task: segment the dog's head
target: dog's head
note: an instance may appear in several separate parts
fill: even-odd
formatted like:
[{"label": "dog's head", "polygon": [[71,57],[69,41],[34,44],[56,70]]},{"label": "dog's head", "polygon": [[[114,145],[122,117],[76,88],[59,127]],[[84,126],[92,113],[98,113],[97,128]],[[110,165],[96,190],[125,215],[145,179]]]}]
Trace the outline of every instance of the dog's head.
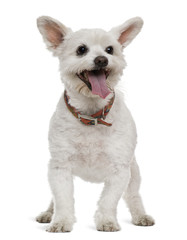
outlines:
[{"label": "dog's head", "polygon": [[51,50],[55,56],[58,56],[60,63],[60,70],[62,78],[66,88],[73,89],[87,96],[92,97],[99,96],[104,99],[108,96],[117,83],[122,72],[126,64],[123,55],[122,50],[132,41],[142,28],[143,22],[141,18],[137,17],[129,20],[123,24],[110,30],[109,32],[99,29],[85,29],[74,32],[69,28],[66,27],[58,21],[49,17],[44,16],[37,19],[37,23],[40,31],[49,50]]}]

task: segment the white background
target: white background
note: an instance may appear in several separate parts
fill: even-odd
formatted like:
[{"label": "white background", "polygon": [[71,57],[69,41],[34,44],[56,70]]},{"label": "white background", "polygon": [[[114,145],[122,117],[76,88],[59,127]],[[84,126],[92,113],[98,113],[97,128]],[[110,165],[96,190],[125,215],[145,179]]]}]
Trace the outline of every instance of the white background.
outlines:
[{"label": "white background", "polygon": [[[186,163],[187,159],[187,66],[187,14],[185,1],[159,0],[155,1],[149,0],[114,0],[108,1],[95,0],[91,1],[85,0],[74,1],[70,0],[34,0],[30,1],[20,0],[7,0],[0,3],[0,119],[0,185],[1,200],[0,211],[0,238],[7,239],[103,239],[171,239],[186,239],[187,189]],[[51,55],[46,49],[36,26],[36,18],[42,15],[48,15],[58,19],[73,29],[99,27],[108,30],[134,16],[141,16],[145,22],[142,32],[124,52],[129,66],[124,72],[121,86],[124,90],[127,104],[131,111],[136,123],[138,132],[138,145],[136,153],[142,176],[141,192],[147,211],[156,219],[156,225],[148,228],[133,226],[130,222],[130,215],[122,200],[119,202],[118,216],[122,231],[115,233],[107,233],[97,232],[94,225],[93,216],[96,209],[96,204],[103,186],[87,183],[75,178],[75,197],[77,222],[74,226],[73,232],[66,234],[53,234],[45,232],[46,224],[42,225],[34,221],[35,216],[46,208],[50,200],[51,196],[47,180],[47,166],[49,158],[47,137],[49,120],[55,109],[58,100],[63,90],[58,69],[58,60]]]}]

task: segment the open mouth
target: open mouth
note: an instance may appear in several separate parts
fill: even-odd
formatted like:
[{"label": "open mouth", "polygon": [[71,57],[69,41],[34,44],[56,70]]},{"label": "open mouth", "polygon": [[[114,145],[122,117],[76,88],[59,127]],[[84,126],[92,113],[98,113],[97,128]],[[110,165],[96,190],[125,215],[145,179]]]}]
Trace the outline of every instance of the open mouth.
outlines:
[{"label": "open mouth", "polygon": [[78,73],[77,75],[87,86],[92,92],[92,94],[98,95],[102,98],[105,99],[111,92],[108,88],[107,83],[106,85],[106,80],[110,73],[110,70],[108,69],[101,69],[97,70],[94,70],[90,71],[86,70],[82,71],[79,75]]}]

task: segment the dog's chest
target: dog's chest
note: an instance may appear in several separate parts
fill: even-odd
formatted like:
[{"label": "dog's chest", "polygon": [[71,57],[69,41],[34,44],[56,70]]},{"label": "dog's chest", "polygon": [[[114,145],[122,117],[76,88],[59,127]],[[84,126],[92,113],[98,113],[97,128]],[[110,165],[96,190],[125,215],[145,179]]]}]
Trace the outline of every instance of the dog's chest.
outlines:
[{"label": "dog's chest", "polygon": [[113,172],[115,163],[121,160],[115,156],[117,156],[115,142],[114,144],[113,138],[108,129],[104,129],[104,131],[97,129],[94,131],[82,132],[79,137],[78,141],[74,142],[74,154],[70,158],[71,164],[72,162],[73,173],[78,176],[88,181],[98,182],[102,182],[107,176]]},{"label": "dog's chest", "polygon": [[[87,164],[91,165],[95,163],[95,159],[99,157],[106,157],[110,154],[108,148],[110,148],[111,140],[112,142],[111,137],[107,130],[108,129],[104,129],[95,127],[90,126],[92,127],[88,127],[80,129],[78,131],[74,136],[74,141],[72,141],[72,146],[74,149],[74,153],[78,156],[77,158],[82,160]],[[82,126],[83,125],[79,126],[82,127]]]}]

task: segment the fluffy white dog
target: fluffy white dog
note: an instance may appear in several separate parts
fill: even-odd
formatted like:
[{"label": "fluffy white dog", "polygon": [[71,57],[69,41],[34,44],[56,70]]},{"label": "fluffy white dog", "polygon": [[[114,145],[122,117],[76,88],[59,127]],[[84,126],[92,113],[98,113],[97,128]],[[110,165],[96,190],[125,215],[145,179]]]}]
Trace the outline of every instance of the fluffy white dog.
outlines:
[{"label": "fluffy white dog", "polygon": [[68,232],[72,230],[75,219],[74,212],[73,181],[73,176],[77,176],[87,181],[98,183],[104,182],[104,187],[95,216],[96,228],[100,231],[116,231],[120,230],[116,215],[118,201],[123,196],[126,201],[132,217],[132,221],[135,225],[146,226],[154,225],[154,221],[150,216],[146,215],[139,192],[140,180],[139,170],[134,155],[136,144],[136,128],[132,117],[123,100],[123,94],[115,89],[126,63],[124,59],[122,51],[136,36],[141,30],[143,23],[142,19],[138,17],[129,20],[123,24],[110,30],[109,32],[99,29],[85,29],[75,32],[65,26],[58,21],[49,17],[44,16],[39,18],[37,22],[39,30],[42,35],[47,47],[53,54],[59,58],[61,78],[65,87],[65,91],[60,100],[50,123],[49,136],[49,145],[51,156],[48,173],[49,181],[53,196],[53,199],[47,211],[40,214],[37,218],[37,222],[51,222],[47,230],[50,232]]}]

